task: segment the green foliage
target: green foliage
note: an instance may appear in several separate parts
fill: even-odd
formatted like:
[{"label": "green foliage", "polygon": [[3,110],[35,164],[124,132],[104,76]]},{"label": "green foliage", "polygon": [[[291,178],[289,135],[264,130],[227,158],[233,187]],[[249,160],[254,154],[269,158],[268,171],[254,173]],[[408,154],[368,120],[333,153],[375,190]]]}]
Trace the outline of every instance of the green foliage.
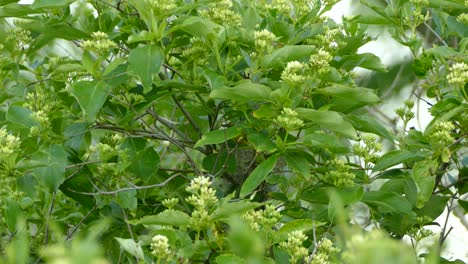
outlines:
[{"label": "green foliage", "polygon": [[[262,0],[258,1],[105,0],[101,1],[37,0],[30,4],[0,0],[0,67],[0,219],[2,263],[398,263],[457,263],[440,257],[448,231],[444,222],[439,240],[427,229],[446,208],[465,214],[468,207],[463,195],[467,193],[467,139],[468,129],[467,2],[458,1],[415,0],[405,1],[360,0],[359,13],[338,23],[325,16],[337,1]],[[367,33],[369,25],[387,30],[393,38],[412,53],[399,67],[386,65],[373,53],[358,52],[361,47],[375,39]],[[379,109],[408,84],[412,87],[411,97],[396,107],[394,116],[386,118]],[[421,104],[428,105],[432,119],[425,129],[410,127]],[[431,240],[430,251],[417,245],[425,238]],[[372,75],[358,75],[356,68],[368,69]],[[410,238],[412,247],[403,238]]]}]

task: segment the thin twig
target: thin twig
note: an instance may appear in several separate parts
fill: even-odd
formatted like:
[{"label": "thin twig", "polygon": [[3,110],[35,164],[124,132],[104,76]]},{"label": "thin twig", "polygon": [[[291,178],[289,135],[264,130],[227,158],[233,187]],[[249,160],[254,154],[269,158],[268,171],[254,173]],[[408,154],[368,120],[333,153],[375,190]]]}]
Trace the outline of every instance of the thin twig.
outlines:
[{"label": "thin twig", "polygon": [[78,224],[73,227],[73,228],[66,237],[65,240],[66,241],[67,241],[72,238],[73,235],[76,231],[84,222],[94,211],[98,208],[99,204],[95,204],[93,208],[82,218]]},{"label": "thin twig", "polygon": [[446,229],[448,224],[448,220],[451,213],[453,203],[454,199],[453,196],[450,200],[449,204],[447,206],[447,214],[446,216],[444,225],[441,231],[440,237],[439,240],[439,245],[441,248],[445,240],[450,232],[452,228],[446,233]]},{"label": "thin twig", "polygon": [[54,191],[52,195],[51,203],[50,203],[47,215],[47,219],[44,234],[44,244],[46,245],[48,244],[49,228],[49,224],[53,209],[53,205],[54,205],[57,192],[58,191]]},{"label": "thin twig", "polygon": [[415,95],[418,99],[423,101],[427,104],[432,107],[433,105],[433,104],[421,97],[413,91],[412,90],[412,94]]},{"label": "thin twig", "polygon": [[79,163],[73,164],[66,166],[65,165],[65,169],[70,169],[76,167],[84,166],[86,165],[93,164],[102,163],[102,161],[98,160],[96,161],[90,161]]},{"label": "thin twig", "polygon": [[435,31],[431,28],[429,24],[426,23],[428,22],[424,22],[424,25],[439,39],[444,45],[448,47],[448,45],[442,37]]},{"label": "thin twig", "polygon": [[201,133],[200,129],[194,120],[191,116],[190,114],[185,108],[177,99],[174,94],[171,97],[187,119],[192,126],[194,128],[197,133],[199,137],[201,137]]},{"label": "thin twig", "polygon": [[152,109],[147,109],[147,113],[148,113],[154,117],[157,121],[165,126],[181,137],[185,141],[193,143],[193,141],[188,135],[181,131],[174,125],[172,121],[164,118],[155,113]]},{"label": "thin twig", "polygon": [[111,191],[103,191],[96,187],[98,186],[93,186],[99,191],[97,192],[79,192],[74,190],[68,189],[70,191],[79,194],[92,196],[103,195],[114,195],[120,192],[128,191],[133,190],[141,190],[155,188],[159,187],[163,187],[169,183],[172,180],[177,177],[182,176],[183,178],[183,174],[177,173],[166,179],[166,180],[161,183],[143,186],[139,186],[129,187],[119,189]]}]

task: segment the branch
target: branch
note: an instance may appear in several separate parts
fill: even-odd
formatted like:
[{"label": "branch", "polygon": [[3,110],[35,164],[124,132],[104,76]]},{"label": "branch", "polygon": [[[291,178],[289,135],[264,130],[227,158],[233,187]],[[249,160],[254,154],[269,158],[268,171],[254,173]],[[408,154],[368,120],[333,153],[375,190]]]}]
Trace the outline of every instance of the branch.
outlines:
[{"label": "branch", "polygon": [[66,241],[67,241],[72,238],[73,235],[76,231],[84,222],[94,211],[98,208],[99,204],[95,204],[93,208],[82,218],[78,224],[73,227],[73,228],[66,237],[65,240]]},{"label": "branch", "polygon": [[193,140],[189,138],[186,134],[179,130],[173,123],[173,122],[160,116],[157,114],[151,109],[147,109],[147,111],[146,112],[153,116],[156,120],[165,126],[173,131],[178,135],[184,140],[188,142],[193,143]]},{"label": "branch", "polygon": [[431,28],[429,24],[426,23],[428,22],[424,22],[424,25],[439,39],[444,45],[448,47],[448,45],[442,37],[435,31]]},{"label": "branch", "polygon": [[450,200],[450,202],[447,206],[447,214],[445,220],[445,222],[440,234],[439,243],[439,245],[441,248],[445,240],[453,228],[453,227],[450,228],[448,232],[446,232],[447,227],[448,223],[448,220],[452,210],[452,207],[454,199],[453,196]]},{"label": "branch", "polygon": [[174,101],[192,126],[195,130],[199,136],[200,138],[202,134],[201,135],[200,129],[196,123],[188,112],[184,107],[176,98],[173,94],[172,96],[171,96]]},{"label": "branch", "polygon": [[112,191],[108,191],[88,192],[78,192],[74,190],[70,189],[67,189],[70,191],[79,194],[91,196],[104,195],[114,195],[120,192],[122,192],[132,190],[141,190],[154,188],[159,187],[163,187],[169,183],[170,181],[179,176],[183,176],[183,175],[179,173],[174,175],[173,175],[161,183],[151,185],[141,186],[128,187],[119,189]]},{"label": "branch", "polygon": [[44,244],[46,245],[48,244],[49,222],[52,214],[53,208],[54,202],[55,204],[55,200],[57,193],[57,191],[54,191],[52,195],[52,197],[48,211],[47,216],[47,217],[44,234]]}]

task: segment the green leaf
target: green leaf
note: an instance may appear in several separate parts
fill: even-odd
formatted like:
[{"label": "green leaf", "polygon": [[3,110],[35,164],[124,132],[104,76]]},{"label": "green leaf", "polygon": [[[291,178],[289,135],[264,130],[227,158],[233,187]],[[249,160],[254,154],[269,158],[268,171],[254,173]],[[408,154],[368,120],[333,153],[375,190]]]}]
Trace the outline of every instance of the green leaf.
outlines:
[{"label": "green leaf", "polygon": [[344,119],[339,113],[332,111],[321,111],[310,109],[302,108],[298,108],[294,110],[296,110],[300,115],[303,119],[310,121],[319,125],[324,129],[328,129],[335,132],[342,134],[352,139],[358,139],[356,131],[350,123],[344,120]]},{"label": "green leaf", "polygon": [[319,94],[326,95],[327,97],[331,97],[330,102],[332,105],[331,109],[342,112],[347,112],[364,106],[381,102],[380,98],[375,94],[375,90],[370,89],[361,87],[350,87],[342,85],[334,85],[331,86],[315,90],[314,89],[314,93]]},{"label": "green leaf", "polygon": [[316,47],[311,45],[295,45],[293,46],[285,46],[276,50],[272,52],[272,54],[266,56],[261,63],[263,67],[268,68],[277,68],[284,67],[288,62],[298,60],[302,60],[309,57],[313,53],[316,51]]},{"label": "green leaf", "polygon": [[231,254],[224,254],[216,257],[216,263],[221,264],[242,264],[246,261],[238,256]]},{"label": "green leaf", "polygon": [[272,101],[272,90],[267,86],[261,84],[246,82],[233,87],[228,87],[224,86],[216,89],[211,92],[209,96],[210,98],[230,100],[249,101]]},{"label": "green leaf", "polygon": [[116,198],[116,202],[123,208],[129,209],[129,210],[133,211],[137,209],[137,191],[135,190],[130,190],[126,191],[118,192]]},{"label": "green leaf", "polygon": [[137,76],[138,76],[144,88],[144,93],[147,93],[152,90],[153,76],[159,72],[162,64],[164,60],[164,54],[160,47],[156,45],[147,45],[145,46],[138,47],[130,51],[128,58],[129,64],[128,70]]},{"label": "green leaf", "polygon": [[248,131],[247,135],[247,139],[249,143],[253,145],[254,149],[258,152],[262,152],[271,153],[275,151],[276,150],[276,146],[270,139],[267,133],[260,132],[256,131]]},{"label": "green leaf", "polygon": [[25,16],[29,14],[41,13],[44,11],[42,10],[36,10],[31,8],[31,5],[19,4],[15,3],[11,3],[4,6],[0,7],[0,18],[7,17],[21,17]]},{"label": "green leaf", "polygon": [[337,67],[340,67],[348,71],[352,70],[353,68],[358,67],[381,72],[386,72],[388,71],[385,65],[381,62],[379,57],[371,53],[361,53],[363,54],[358,54],[346,55],[342,56],[340,60],[336,64]]},{"label": "green leaf", "polygon": [[199,259],[206,259],[211,252],[212,252],[206,240],[196,240],[193,244],[189,244],[184,247],[180,248],[177,252],[177,255],[180,257],[190,259],[188,258]]},{"label": "green leaf", "polygon": [[215,46],[220,46],[226,40],[226,35],[224,27],[212,22],[209,20],[201,17],[195,16],[191,16],[189,17],[185,17],[180,19],[175,22],[177,23],[181,23],[173,27],[171,31],[181,30],[193,36],[199,37],[200,39],[211,42]]},{"label": "green leaf", "polygon": [[239,215],[246,212],[250,210],[258,207],[262,205],[261,203],[256,203],[244,201],[242,201],[238,202],[226,203],[216,209],[211,215],[211,219],[216,221],[217,220],[226,219],[233,215]]},{"label": "green leaf", "polygon": [[373,169],[374,173],[376,171],[381,171],[393,166],[400,164],[404,162],[419,160],[423,159],[427,157],[427,154],[422,152],[414,152],[407,150],[396,150],[388,152],[379,158],[375,165]]},{"label": "green leaf", "polygon": [[357,115],[350,114],[345,117],[345,119],[349,121],[354,127],[356,129],[360,131],[371,133],[378,135],[388,140],[389,142],[394,143],[395,137],[383,126],[376,120],[372,117],[367,115],[361,115],[357,116]]},{"label": "green leaf", "polygon": [[330,192],[335,192],[342,201],[341,202],[345,205],[347,205],[355,203],[361,200],[364,194],[364,190],[362,186],[357,185],[352,187],[339,188],[335,188],[331,187],[332,188],[327,188],[330,196]]},{"label": "green leaf", "polygon": [[156,215],[149,215],[145,216],[138,220],[132,220],[128,221],[130,224],[135,225],[141,224],[146,225],[158,225],[181,226],[187,226],[190,222],[191,217],[185,213],[180,211],[172,210],[166,210]]},{"label": "green leaf", "polygon": [[412,211],[412,207],[408,200],[396,193],[391,192],[373,191],[365,192],[362,201],[379,212],[382,213],[399,213],[409,215],[415,215],[415,212]]},{"label": "green leaf", "polygon": [[[444,211],[446,209],[447,203],[450,198],[450,197],[443,196],[437,195],[432,195],[422,208],[416,210],[418,216],[427,216],[434,220],[440,216]],[[461,200],[458,201],[461,202]]]},{"label": "green leaf", "polygon": [[50,192],[56,191],[65,179],[65,167],[68,159],[67,158],[68,154],[67,153],[62,145],[50,145],[46,151],[37,153],[33,155],[33,160],[39,161],[43,166],[34,169],[35,175],[38,181],[48,187]]},{"label": "green leaf", "polygon": [[219,130],[211,131],[206,133],[202,135],[201,139],[196,142],[195,147],[204,146],[204,145],[213,144],[217,144],[221,143],[238,136],[242,133],[242,129],[237,127],[230,127],[230,128]]},{"label": "green leaf", "polygon": [[423,52],[426,54],[431,54],[440,57],[450,58],[457,59],[461,59],[467,56],[466,55],[466,54],[462,52],[460,52],[453,48],[445,46],[435,46],[435,47],[427,49]]},{"label": "green leaf", "polygon": [[134,156],[128,169],[138,177],[145,181],[149,180],[153,176],[155,175],[159,168],[160,160],[158,153],[151,147],[145,149],[140,151]]},{"label": "green leaf", "polygon": [[37,121],[34,120],[31,115],[33,113],[29,109],[24,107],[12,105],[8,108],[8,112],[6,114],[6,120],[11,123],[16,125],[19,129],[25,130],[29,133],[30,128],[38,125]]},{"label": "green leaf", "polygon": [[462,1],[450,0],[429,0],[429,6],[435,8],[440,9],[438,8],[447,9],[454,9],[465,10],[465,12],[467,8],[466,6]]},{"label": "green leaf", "polygon": [[275,166],[278,158],[278,155],[273,155],[259,164],[254,170],[248,177],[243,184],[241,188],[239,196],[243,197],[249,194],[257,188],[265,179]]},{"label": "green leaf", "polygon": [[79,81],[74,84],[71,88],[70,92],[76,99],[82,109],[85,120],[93,123],[96,119],[97,115],[104,104],[107,98],[107,88],[106,84],[102,82],[90,81]]},{"label": "green leaf", "polygon": [[416,204],[417,208],[422,208],[424,205],[430,198],[433,192],[434,187],[436,179],[436,175],[434,173],[438,166],[438,162],[431,160],[424,160],[416,163],[413,167],[412,176],[417,187],[417,202]]},{"label": "green leaf", "polygon": [[61,8],[67,6],[76,1],[74,0],[35,0],[33,4],[30,6],[34,9],[38,9],[41,8],[45,9],[46,8]]},{"label": "green leaf", "polygon": [[303,138],[303,144],[309,147],[322,149],[326,149],[332,152],[341,154],[348,153],[350,152],[347,146],[344,144],[334,135],[327,134],[323,133],[316,132],[311,134],[306,134]]},{"label": "green leaf", "polygon": [[6,199],[5,204],[5,211],[4,220],[6,224],[7,227],[11,233],[15,233],[17,226],[18,223],[20,219],[23,219],[24,215],[20,205],[19,203],[11,199]]},{"label": "green leaf", "polygon": [[24,24],[24,28],[41,33],[42,33],[45,38],[45,41],[49,41],[54,38],[59,38],[69,40],[74,40],[82,38],[90,38],[89,34],[66,23],[59,23],[55,22],[51,23],[43,23],[31,22]]},{"label": "green leaf", "polygon": [[120,247],[128,253],[135,257],[143,260],[144,259],[144,255],[143,250],[140,244],[136,243],[133,239],[126,239],[115,237],[115,238],[120,245]]},{"label": "green leaf", "polygon": [[308,177],[310,173],[310,162],[306,159],[307,153],[298,150],[296,151],[287,151],[284,156],[289,168],[303,176]]}]

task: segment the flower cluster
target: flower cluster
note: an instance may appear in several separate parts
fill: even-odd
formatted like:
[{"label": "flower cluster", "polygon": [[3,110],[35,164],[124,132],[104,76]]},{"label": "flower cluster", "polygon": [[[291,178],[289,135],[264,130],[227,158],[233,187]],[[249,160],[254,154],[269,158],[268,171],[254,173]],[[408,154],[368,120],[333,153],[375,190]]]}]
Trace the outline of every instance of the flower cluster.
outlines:
[{"label": "flower cluster", "polygon": [[334,247],[333,242],[327,238],[323,238],[319,243],[317,251],[315,255],[311,256],[311,260],[306,261],[307,263],[316,264],[327,264],[332,262],[330,260],[332,256],[340,251],[338,248]]},{"label": "flower cluster", "polygon": [[294,14],[296,19],[298,19],[308,14],[312,8],[317,7],[314,5],[319,4],[315,1],[301,0],[294,0],[293,2],[292,0],[294,7]]},{"label": "flower cluster", "polygon": [[20,27],[16,27],[13,29],[7,34],[6,41],[10,42],[14,42],[15,44],[16,49],[23,49],[28,47],[32,40],[30,31],[22,28]]},{"label": "flower cluster", "polygon": [[152,255],[157,257],[160,259],[166,259],[170,257],[171,251],[169,247],[169,242],[167,237],[163,235],[155,235],[152,239],[152,241],[150,245]]},{"label": "flower cluster", "polygon": [[468,13],[463,13],[458,16],[457,17],[457,21],[466,25],[468,24]]},{"label": "flower cluster", "polygon": [[7,132],[6,128],[1,128],[0,131],[0,156],[7,156],[19,151],[20,143],[21,145],[20,138],[13,135]]},{"label": "flower cluster", "polygon": [[33,92],[29,92],[26,96],[26,100],[23,106],[29,109],[34,112],[35,111],[43,111],[47,113],[53,112],[54,111],[59,107],[60,103],[59,99],[57,97],[53,96],[53,93],[46,91],[43,89],[37,89]]},{"label": "flower cluster", "polygon": [[414,118],[415,115],[412,109],[414,105],[414,102],[410,100],[407,100],[405,102],[404,101],[405,107],[396,108],[395,111],[395,112],[399,118],[400,117],[404,124],[404,129],[406,129],[406,127],[409,121]]},{"label": "flower cluster", "polygon": [[450,85],[451,84],[456,84],[463,85],[468,82],[468,65],[464,63],[454,63],[449,69],[449,74],[447,75],[447,79]]},{"label": "flower cluster", "polygon": [[189,186],[185,190],[193,194],[189,197],[185,200],[196,208],[192,213],[191,221],[191,225],[194,229],[199,230],[207,226],[210,222],[208,212],[209,208],[216,203],[218,199],[215,194],[215,189],[211,188],[212,182],[208,177],[203,176],[199,176],[191,181]]},{"label": "flower cluster", "polygon": [[366,135],[361,138],[363,139],[362,140],[363,144],[357,143],[353,145],[353,153],[363,159],[365,163],[375,163],[379,157],[378,152],[382,150],[382,146],[381,144],[377,142],[376,137],[375,137],[371,135]]},{"label": "flower cluster", "polygon": [[287,241],[281,242],[279,245],[279,247],[286,251],[291,256],[290,263],[296,263],[301,260],[302,260],[308,255],[308,251],[307,248],[303,247],[303,243],[307,238],[306,234],[305,236],[302,231],[294,231],[290,233],[289,232]]},{"label": "flower cluster", "polygon": [[414,27],[430,19],[429,12],[425,14],[423,14],[422,9],[426,7],[429,3],[429,1],[427,0],[411,0],[408,2],[410,2],[412,6],[410,10],[410,14],[409,14],[408,18],[404,18],[404,19],[406,23],[414,25]]},{"label": "flower cluster", "polygon": [[264,52],[269,53],[273,50],[274,44],[275,39],[276,41],[276,36],[272,33],[266,29],[262,29],[264,30],[254,32],[254,39],[256,51],[260,53]]},{"label": "flower cluster", "polygon": [[304,82],[306,78],[303,74],[306,69],[307,69],[307,65],[301,62],[296,61],[292,61],[288,63],[286,67],[283,71],[281,75],[281,80],[289,84],[300,84]]},{"label": "flower cluster", "polygon": [[177,198],[167,198],[169,199],[164,199],[162,202],[163,205],[170,210],[171,209],[176,206],[179,201],[179,199]]},{"label": "flower cluster", "polygon": [[186,59],[188,61],[192,61],[196,64],[200,65],[204,65],[206,62],[206,49],[201,39],[197,37],[194,37],[190,38],[190,46],[182,50],[182,57]]},{"label": "flower cluster", "polygon": [[211,188],[212,183],[210,179],[204,176],[200,176],[192,180],[189,185],[185,190],[193,194],[185,200],[193,205],[198,209],[203,209],[207,208],[217,202],[218,200],[215,194],[215,190]]},{"label": "flower cluster", "polygon": [[31,116],[34,120],[38,122],[39,126],[32,126],[30,129],[30,135],[33,136],[38,136],[40,132],[46,130],[50,125],[50,121],[48,116],[46,112],[42,110],[40,110],[32,112]]},{"label": "flower cluster", "polygon": [[158,14],[167,13],[177,7],[177,4],[175,0],[146,0],[147,5],[152,9],[155,14]]},{"label": "flower cluster", "polygon": [[266,5],[267,9],[274,10],[275,10],[279,13],[281,13],[285,15],[289,15],[290,14],[292,10],[291,3],[287,0],[274,0],[270,3]]},{"label": "flower cluster", "polygon": [[90,146],[87,152],[84,157],[86,159],[96,160],[101,162],[98,167],[98,170],[101,175],[106,175],[117,176],[124,170],[125,166],[118,166],[118,164],[123,164],[118,161],[124,161],[128,159],[128,154],[126,150],[121,148],[121,144],[124,140],[120,134],[107,134],[102,138],[100,142],[94,145]]},{"label": "flower cluster", "polygon": [[451,135],[452,130],[455,128],[453,124],[449,122],[438,122],[435,126],[428,138],[429,143],[433,150],[435,155],[441,155],[441,157],[444,162],[448,162],[451,155],[448,145],[452,144],[454,142],[454,138]]},{"label": "flower cluster", "polygon": [[278,212],[274,206],[269,204],[270,205],[266,205],[264,210],[256,210],[258,211],[253,210],[246,212],[242,217],[249,225],[252,230],[257,231],[261,230],[267,232],[271,230],[271,228],[275,226],[281,218],[281,214]]},{"label": "flower cluster", "polygon": [[117,44],[108,38],[108,36],[106,33],[98,31],[99,32],[94,32],[91,34],[92,38],[92,40],[87,40],[82,43],[82,47],[86,50],[90,50],[95,51],[99,54],[104,54],[109,51],[109,50],[117,47]]},{"label": "flower cluster", "polygon": [[350,172],[351,168],[348,164],[347,166],[343,160],[334,159],[330,163],[328,172],[320,178],[325,182],[333,185],[337,187],[347,187],[355,185],[354,181],[355,175],[354,173]]},{"label": "flower cluster", "polygon": [[281,127],[289,131],[292,131],[301,128],[304,124],[304,122],[298,117],[298,113],[295,111],[289,108],[283,108],[282,112],[281,110],[281,115],[278,116],[275,121]]},{"label": "flower cluster", "polygon": [[327,27],[323,33],[316,36],[312,39],[308,39],[308,43],[314,45],[318,47],[322,47],[329,52],[333,52],[333,51],[346,45],[346,42],[341,39],[344,37],[345,31],[341,29],[337,28],[335,28],[331,29]]},{"label": "flower cluster", "polygon": [[329,72],[331,68],[330,63],[333,58],[333,56],[327,51],[323,49],[319,49],[317,53],[311,56],[309,60],[310,67],[316,70],[321,74]]},{"label": "flower cluster", "polygon": [[219,0],[214,2],[210,3],[208,9],[200,11],[200,16],[208,18],[214,22],[220,24],[225,24],[233,26],[240,26],[242,17],[231,9],[233,5],[232,0]]}]

